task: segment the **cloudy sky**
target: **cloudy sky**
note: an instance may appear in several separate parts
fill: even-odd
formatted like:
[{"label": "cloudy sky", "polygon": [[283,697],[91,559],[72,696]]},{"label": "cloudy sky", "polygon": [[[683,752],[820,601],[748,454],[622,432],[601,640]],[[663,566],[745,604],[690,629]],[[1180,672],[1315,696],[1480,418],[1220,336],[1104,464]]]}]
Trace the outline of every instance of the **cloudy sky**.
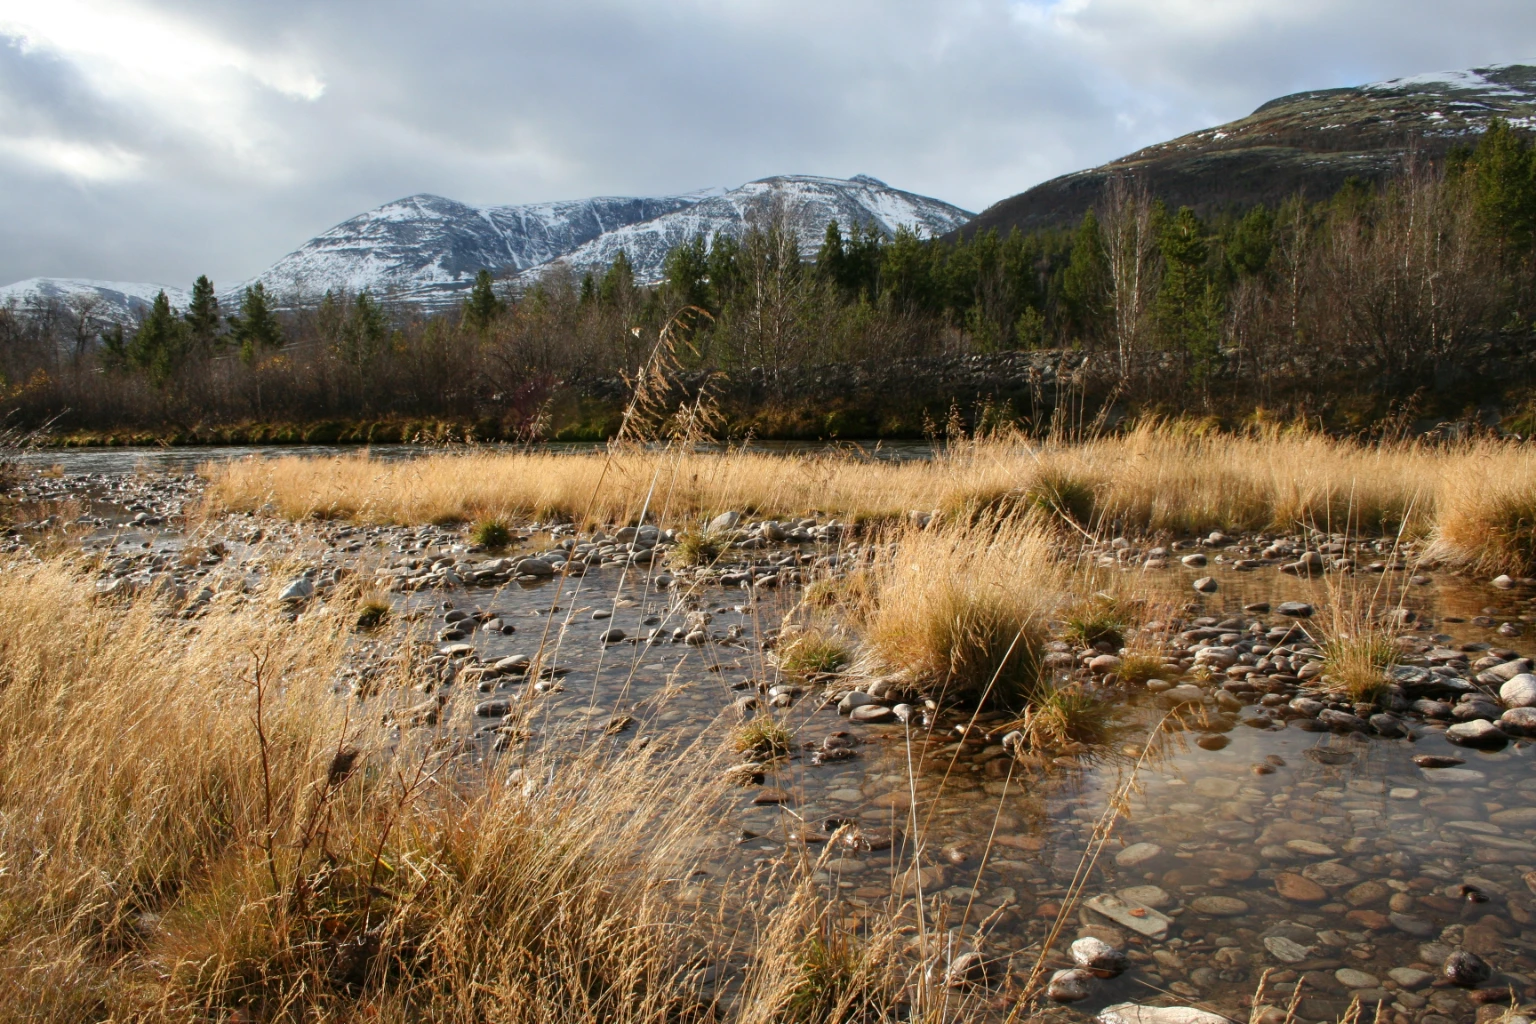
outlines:
[{"label": "cloudy sky", "polygon": [[205,271],[221,286],[252,276],[311,236],[352,214],[417,191],[478,203],[510,203],[613,194],[661,194],[791,172],[849,176],[860,172],[976,210],[1040,181],[1193,129],[1233,119],[1281,93],[1536,57],[1536,5],[1529,0],[963,0],[434,0],[0,0],[0,283],[37,275],[185,284]]}]

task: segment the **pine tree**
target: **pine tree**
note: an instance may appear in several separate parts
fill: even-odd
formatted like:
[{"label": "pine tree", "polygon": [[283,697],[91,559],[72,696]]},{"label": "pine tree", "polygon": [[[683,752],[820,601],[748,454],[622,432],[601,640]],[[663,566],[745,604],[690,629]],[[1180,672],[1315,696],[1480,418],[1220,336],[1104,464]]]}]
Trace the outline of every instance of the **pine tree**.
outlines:
[{"label": "pine tree", "polygon": [[1155,308],[1156,321],[1163,340],[1170,348],[1186,352],[1195,357],[1197,374],[1203,374],[1219,351],[1221,301],[1208,267],[1209,254],[1205,227],[1190,207],[1182,207],[1176,216],[1164,220],[1160,236],[1160,247],[1164,268]]},{"label": "pine tree", "polygon": [[823,242],[815,258],[815,273],[817,278],[841,289],[846,277],[844,241],[839,223],[834,219],[829,221],[824,234]]},{"label": "pine tree", "polygon": [[216,347],[221,321],[220,311],[213,284],[205,275],[201,275],[194,283],[191,300],[184,317],[189,329],[191,343],[200,351],[206,353]]},{"label": "pine tree", "polygon": [[1255,276],[1263,273],[1267,267],[1274,247],[1274,218],[1262,204],[1252,209],[1238,224],[1228,246],[1228,258],[1235,270],[1245,276]]},{"label": "pine tree", "polygon": [[259,282],[246,288],[242,296],[238,315],[228,317],[233,339],[239,347],[241,358],[247,362],[254,360],[261,352],[282,347],[284,336],[282,328],[269,304],[269,297]]},{"label": "pine tree", "polygon": [[1491,121],[1474,154],[1473,202],[1479,226],[1501,248],[1513,255],[1529,253],[1536,242],[1536,156],[1527,140],[1518,135],[1504,120],[1495,118]]},{"label": "pine tree", "polygon": [[635,289],[633,270],[625,251],[619,250],[612,264],[604,275],[599,286],[599,299],[604,305],[628,307],[631,303]]},{"label": "pine tree", "polygon": [[703,234],[697,234],[693,239],[673,248],[668,254],[663,269],[667,299],[674,306],[694,306],[715,312],[709,285],[709,274],[707,246]]},{"label": "pine tree", "polygon": [[180,366],[185,356],[189,334],[187,326],[176,314],[163,290],[157,294],[150,310],[125,348],[128,362],[136,368],[145,371],[156,388],[164,387]]},{"label": "pine tree", "polygon": [[491,272],[487,269],[481,269],[477,274],[474,285],[463,309],[463,322],[474,331],[483,332],[505,311],[505,304],[494,292]]},{"label": "pine tree", "polygon": [[1098,221],[1093,211],[1089,210],[1085,214],[1074,237],[1070,257],[1062,280],[1062,296],[1072,327],[1082,340],[1092,340],[1098,335],[1104,320],[1110,285],[1110,277],[1108,259]]}]

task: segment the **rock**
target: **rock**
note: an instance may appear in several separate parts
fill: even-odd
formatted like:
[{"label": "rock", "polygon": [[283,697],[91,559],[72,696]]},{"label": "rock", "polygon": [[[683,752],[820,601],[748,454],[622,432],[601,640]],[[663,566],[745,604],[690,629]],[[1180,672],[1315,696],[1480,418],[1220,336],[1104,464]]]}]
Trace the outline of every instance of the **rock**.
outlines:
[{"label": "rock", "polygon": [[1392,894],[1393,890],[1384,883],[1378,880],[1373,879],[1360,883],[1349,890],[1344,895],[1345,902],[1354,907],[1362,907],[1389,898]]},{"label": "rock", "polygon": [[527,558],[518,563],[517,568],[518,574],[523,575],[541,577],[552,577],[555,573],[554,565],[548,560],[537,558]]},{"label": "rock", "polygon": [[1283,963],[1300,963],[1310,957],[1313,947],[1309,946],[1304,946],[1294,940],[1281,935],[1272,935],[1264,938],[1263,943],[1272,956]]},{"label": "rock", "polygon": [[1193,791],[1200,796],[1215,799],[1230,799],[1236,796],[1240,788],[1240,784],[1236,779],[1213,777],[1204,777],[1194,781]]},{"label": "rock", "polygon": [[1408,967],[1400,967],[1387,971],[1388,977],[1402,988],[1411,991],[1416,991],[1425,987],[1432,983],[1434,979],[1434,975],[1428,972]]},{"label": "rock", "polygon": [[497,699],[480,702],[474,707],[474,714],[479,717],[503,717],[508,714],[511,708],[511,701],[504,699]]},{"label": "rock", "polygon": [[1302,872],[1303,877],[1327,888],[1336,888],[1353,885],[1361,879],[1359,872],[1337,861],[1329,860],[1307,865]]},{"label": "rock", "polygon": [[1212,916],[1224,917],[1241,915],[1247,913],[1250,905],[1240,899],[1224,896],[1203,896],[1192,900],[1189,905],[1191,909],[1197,913]]},{"label": "rock", "polygon": [[1314,608],[1311,604],[1304,602],[1290,601],[1280,603],[1276,609],[1276,613],[1282,616],[1297,618],[1310,618],[1314,613]]},{"label": "rock", "polygon": [[1047,997],[1053,1001],[1065,1003],[1079,1001],[1088,997],[1093,974],[1084,969],[1057,970],[1052,976],[1047,987]]},{"label": "rock", "polygon": [[1337,731],[1365,731],[1368,727],[1367,722],[1356,715],[1335,709],[1326,709],[1318,713],[1317,719],[1319,723]]},{"label": "rock", "polygon": [[287,584],[278,596],[279,602],[293,604],[305,602],[314,596],[315,586],[312,581],[304,577],[299,577]]},{"label": "rock", "polygon": [[1117,891],[1117,895],[1127,902],[1138,904],[1155,909],[1161,909],[1170,905],[1173,901],[1171,896],[1164,890],[1157,886],[1148,884],[1128,887]]},{"label": "rock", "polygon": [[601,634],[601,643],[608,644],[620,643],[626,639],[626,634],[622,629],[614,628],[606,631]]},{"label": "rock", "polygon": [[1515,675],[1500,687],[1499,698],[1507,708],[1527,708],[1536,707],[1536,675],[1527,672]]},{"label": "rock", "polygon": [[1531,659],[1522,657],[1496,665],[1478,673],[1477,681],[1488,686],[1500,685],[1518,675],[1531,672],[1533,668],[1533,663]]},{"label": "rock", "polygon": [[1465,759],[1449,755],[1416,755],[1412,759],[1416,765],[1422,768],[1433,769],[1450,768],[1465,764]]},{"label": "rock", "polygon": [[1473,988],[1488,980],[1492,975],[1492,968],[1480,957],[1473,953],[1461,949],[1450,954],[1445,961],[1442,972],[1444,977],[1455,985],[1469,988]]},{"label": "rock", "polygon": [[1298,874],[1285,872],[1278,875],[1275,880],[1276,892],[1283,898],[1292,902],[1319,903],[1327,898],[1327,892],[1322,886]]},{"label": "rock", "polygon": [[1195,580],[1193,584],[1193,589],[1200,593],[1208,594],[1217,592],[1219,589],[1219,583],[1212,577],[1202,577]]},{"label": "rock", "polygon": [[1202,553],[1197,552],[1192,554],[1185,556],[1180,559],[1181,563],[1186,566],[1198,568],[1208,565],[1208,559],[1206,555]]},{"label": "rock", "polygon": [[1154,909],[1125,900],[1118,896],[1105,894],[1088,899],[1085,904],[1088,908],[1121,926],[1142,935],[1159,941],[1166,937],[1171,919]]},{"label": "rock", "polygon": [[1389,921],[1393,927],[1409,935],[1422,938],[1428,937],[1434,934],[1436,930],[1432,922],[1406,914],[1397,912],[1393,912],[1388,915]]},{"label": "rock", "polygon": [[1470,721],[1456,723],[1447,728],[1445,735],[1449,742],[1471,747],[1486,747],[1503,745],[1507,740],[1508,736],[1492,723],[1485,720],[1478,719]]},{"label": "rock", "polygon": [[1127,847],[1116,854],[1115,859],[1116,865],[1123,868],[1132,869],[1148,862],[1162,855],[1164,851],[1162,847],[1156,844],[1147,842],[1139,842]]},{"label": "rock", "polygon": [[1181,684],[1159,694],[1159,699],[1166,704],[1176,706],[1201,703],[1205,694],[1198,686],[1191,684]]},{"label": "rock", "polygon": [[1348,989],[1369,989],[1379,987],[1380,983],[1377,978],[1362,971],[1350,968],[1342,968],[1334,972],[1334,978]]},{"label": "rock", "polygon": [[1376,734],[1386,738],[1400,738],[1407,735],[1407,730],[1402,721],[1394,715],[1386,713],[1378,713],[1370,716],[1368,722],[1371,728]]},{"label": "rock", "polygon": [[726,511],[711,519],[707,527],[708,532],[717,532],[735,529],[739,524],[742,516],[736,511]]},{"label": "rock", "polygon": [[1516,580],[1506,574],[1501,574],[1490,581],[1491,585],[1500,589],[1512,589],[1517,585]]},{"label": "rock", "polygon": [[526,655],[519,654],[510,656],[496,661],[492,667],[499,674],[517,674],[526,673],[531,665],[531,659]]},{"label": "rock", "polygon": [[838,710],[841,714],[848,715],[856,708],[879,704],[878,700],[870,695],[859,691],[852,691],[844,696],[838,703]]},{"label": "rock", "polygon": [[944,983],[947,987],[954,988],[985,985],[989,979],[990,965],[980,952],[970,951],[959,954],[951,960],[944,974]]},{"label": "rock", "polygon": [[1107,1007],[1100,1012],[1095,1019],[1099,1024],[1230,1024],[1227,1018],[1215,1013],[1191,1007],[1178,1006],[1172,1007],[1155,1007],[1129,1003],[1122,1003]]},{"label": "rock", "polygon": [[1491,813],[1488,820],[1495,825],[1524,829],[1536,828],[1536,807],[1518,807]]},{"label": "rock", "polygon": [[1499,720],[1499,728],[1508,734],[1526,737],[1536,736],[1536,707],[1517,707],[1505,711]]},{"label": "rock", "polygon": [[1307,857],[1333,857],[1337,855],[1335,850],[1321,843],[1304,839],[1288,840],[1284,845],[1287,850]]},{"label": "rock", "polygon": [[1069,951],[1072,961],[1080,967],[1102,977],[1114,977],[1124,972],[1130,965],[1126,954],[1098,938],[1090,936],[1078,939],[1071,944]]},{"label": "rock", "polygon": [[1111,654],[1101,654],[1091,659],[1087,665],[1089,671],[1098,674],[1111,674],[1118,671],[1121,664],[1121,658]]},{"label": "rock", "polygon": [[849,714],[849,721],[867,723],[878,723],[890,721],[896,719],[893,709],[871,703],[854,708]]}]

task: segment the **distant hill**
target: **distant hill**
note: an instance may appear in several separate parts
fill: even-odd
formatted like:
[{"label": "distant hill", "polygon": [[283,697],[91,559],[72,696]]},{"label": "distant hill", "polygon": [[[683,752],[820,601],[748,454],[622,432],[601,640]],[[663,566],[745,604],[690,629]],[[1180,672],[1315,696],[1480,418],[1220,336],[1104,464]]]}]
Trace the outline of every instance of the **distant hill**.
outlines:
[{"label": "distant hill", "polygon": [[183,289],[148,283],[113,282],[84,279],[54,278],[31,278],[0,287],[0,307],[14,301],[20,309],[34,309],[50,303],[62,304],[75,315],[86,313],[101,321],[131,322],[150,307],[159,291],[164,290],[173,306],[185,308],[191,295]]},{"label": "distant hill", "polygon": [[1536,128],[1536,66],[1520,64],[1425,74],[1355,87],[1299,93],[1270,101],[1245,118],[1149,147],[1103,165],[1053,179],[989,207],[961,229],[965,235],[993,228],[1004,234],[1016,226],[1025,231],[1071,225],[1097,202],[1107,180],[1116,175],[1136,175],[1172,207],[1189,206],[1204,214],[1262,203],[1273,205],[1299,193],[1314,201],[1331,195],[1351,176],[1376,181],[1400,171],[1410,152],[1438,158],[1454,145],[1472,143],[1495,115],[1524,128]]},{"label": "distant hill", "polygon": [[819,247],[829,222],[836,219],[846,232],[857,226],[873,226],[888,238],[904,227],[925,238],[940,236],[965,224],[973,214],[951,204],[891,187],[865,174],[846,179],[801,175],[784,175],[757,180],[671,213],[608,231],[555,262],[568,265],[574,272],[600,271],[610,265],[623,250],[641,284],[661,281],[667,252],[701,234],[709,241],[719,234],[742,236],[754,218],[763,219],[777,206],[798,235],[803,256],[812,256]]}]

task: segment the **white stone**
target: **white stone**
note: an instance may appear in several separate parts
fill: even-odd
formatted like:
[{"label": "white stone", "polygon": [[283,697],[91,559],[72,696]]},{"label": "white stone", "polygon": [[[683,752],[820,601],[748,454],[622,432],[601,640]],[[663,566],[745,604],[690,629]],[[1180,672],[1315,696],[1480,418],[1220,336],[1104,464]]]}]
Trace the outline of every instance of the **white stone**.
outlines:
[{"label": "white stone", "polygon": [[1115,895],[1104,894],[1086,901],[1085,905],[1090,909],[1116,923],[1149,938],[1160,940],[1166,936],[1172,920],[1155,909],[1127,901]]},{"label": "white stone", "polygon": [[1163,848],[1154,843],[1140,842],[1127,847],[1116,854],[1115,859],[1117,866],[1125,868],[1133,868],[1145,863],[1163,854]]},{"label": "white stone", "polygon": [[1227,1018],[1218,1014],[1190,1007],[1152,1007],[1129,1003],[1122,1003],[1107,1007],[1099,1013],[1096,1019],[1101,1024],[1230,1024]]},{"label": "white stone", "polygon": [[1512,708],[1521,707],[1536,707],[1536,674],[1520,673],[1503,684],[1499,691],[1500,698],[1506,707]]}]

